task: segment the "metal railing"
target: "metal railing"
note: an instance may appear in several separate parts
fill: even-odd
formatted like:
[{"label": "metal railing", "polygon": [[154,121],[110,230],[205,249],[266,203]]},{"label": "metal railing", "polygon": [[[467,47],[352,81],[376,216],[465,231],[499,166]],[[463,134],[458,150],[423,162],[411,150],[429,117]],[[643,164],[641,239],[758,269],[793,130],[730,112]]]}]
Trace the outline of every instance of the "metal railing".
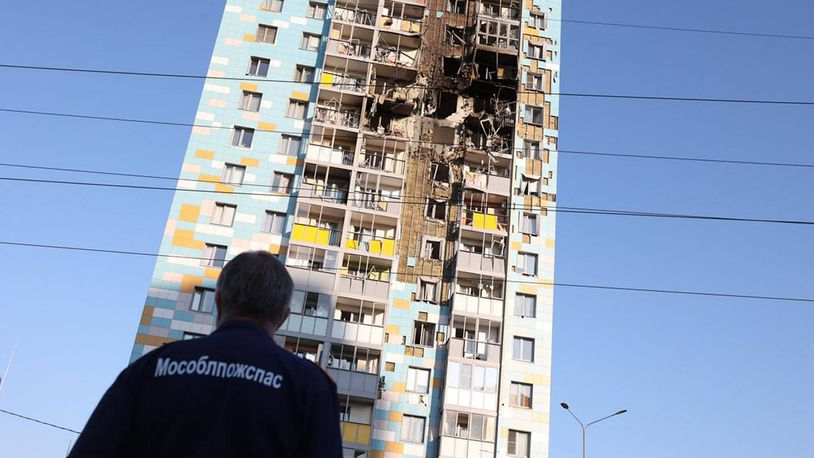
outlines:
[{"label": "metal railing", "polygon": [[318,122],[337,125],[346,127],[357,128],[359,127],[361,118],[361,113],[357,111],[334,109],[336,108],[322,107],[318,107],[316,108],[314,120]]}]

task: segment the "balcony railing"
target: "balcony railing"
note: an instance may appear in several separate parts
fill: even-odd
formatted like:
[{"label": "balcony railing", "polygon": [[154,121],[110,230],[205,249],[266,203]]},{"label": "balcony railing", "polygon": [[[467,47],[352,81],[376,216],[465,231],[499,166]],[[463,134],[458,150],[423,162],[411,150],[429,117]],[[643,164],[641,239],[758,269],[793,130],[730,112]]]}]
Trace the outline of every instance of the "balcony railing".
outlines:
[{"label": "balcony railing", "polygon": [[404,51],[393,47],[378,45],[375,49],[373,60],[379,62],[411,68],[416,67],[418,50]]},{"label": "balcony railing", "polygon": [[353,42],[338,40],[329,40],[327,49],[328,53],[334,53],[343,56],[348,56],[366,59],[370,57],[372,45],[358,42]]},{"label": "balcony railing", "polygon": [[355,77],[348,75],[344,75],[337,73],[324,72],[322,75],[321,84],[330,86],[339,90],[361,93],[365,92],[365,80],[362,78]]},{"label": "balcony railing", "polygon": [[362,10],[354,10],[337,6],[334,11],[333,18],[335,20],[348,23],[364,25],[369,26],[373,26],[374,24],[375,15],[370,12]]},{"label": "balcony railing", "polygon": [[357,111],[346,110],[342,110],[326,107],[317,107],[314,120],[317,122],[353,128],[358,128],[360,124],[361,113]]},{"label": "balcony railing", "polygon": [[482,229],[496,231],[506,231],[508,226],[507,223],[507,217],[504,215],[491,214],[485,213],[481,210],[465,208],[463,216],[463,225],[477,229]]},{"label": "balcony railing", "polygon": [[359,208],[383,212],[397,216],[399,212],[398,197],[386,197],[370,191],[356,190],[352,200],[352,206]]},{"label": "balcony railing", "polygon": [[348,190],[336,184],[329,183],[327,184],[318,184],[304,182],[301,187],[303,196],[314,197],[327,202],[345,205],[348,199]]},{"label": "balcony railing", "polygon": [[453,299],[453,310],[457,313],[463,313],[474,314],[498,318],[502,318],[503,310],[503,300],[500,298],[493,298],[467,295],[459,292],[454,294]]},{"label": "balcony railing", "polygon": [[340,424],[342,436],[342,442],[345,444],[354,444],[368,446],[371,438],[371,425],[351,422],[343,421]]},{"label": "balcony railing", "polygon": [[465,186],[494,194],[510,195],[511,191],[511,182],[509,177],[496,174],[488,174],[477,171],[472,171],[467,166],[464,170],[464,180]]},{"label": "balcony railing", "polygon": [[349,166],[353,164],[354,155],[351,150],[343,148],[314,145],[309,145],[306,155],[306,159],[308,160]]},{"label": "balcony railing", "polygon": [[450,341],[449,351],[451,356],[459,357],[497,363],[500,359],[500,346],[496,343],[472,340],[456,338],[452,338]]},{"label": "balcony railing", "polygon": [[331,334],[333,338],[364,344],[370,344],[381,345],[383,341],[384,328],[381,326],[377,326],[359,323],[334,320]]},{"label": "balcony railing", "polygon": [[335,246],[339,246],[341,238],[341,231],[333,229],[325,228],[314,226],[294,223],[291,235],[292,240],[322,245]]},{"label": "balcony railing", "polygon": [[373,299],[388,301],[389,293],[389,281],[381,281],[359,276],[349,274],[344,276],[344,274],[339,276],[337,291],[338,294],[347,295],[353,295],[373,298]]},{"label": "balcony railing", "polygon": [[372,254],[384,256],[394,256],[396,241],[392,238],[378,237],[368,234],[351,232],[347,235],[345,244],[346,248],[368,252]]},{"label": "balcony railing", "polygon": [[478,272],[483,272],[491,274],[503,275],[505,271],[505,259],[501,256],[489,255],[463,251],[458,252],[458,267],[466,270]]},{"label": "balcony railing", "polygon": [[371,152],[364,150],[360,154],[359,167],[374,170],[398,174],[403,174],[405,167],[405,162],[390,155],[386,155],[379,152]]},{"label": "balcony railing", "polygon": [[422,21],[419,19],[413,19],[388,16],[382,15],[380,22],[381,29],[412,34],[419,33],[421,32]]}]

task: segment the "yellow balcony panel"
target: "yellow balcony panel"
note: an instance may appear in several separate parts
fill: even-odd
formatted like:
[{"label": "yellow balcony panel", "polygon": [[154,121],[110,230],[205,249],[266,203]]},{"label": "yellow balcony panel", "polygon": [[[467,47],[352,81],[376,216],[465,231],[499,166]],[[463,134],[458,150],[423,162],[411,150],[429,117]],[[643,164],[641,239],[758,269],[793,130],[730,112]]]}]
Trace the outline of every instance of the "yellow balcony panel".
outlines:
[{"label": "yellow balcony panel", "polygon": [[356,240],[352,239],[348,239],[347,241],[346,239],[346,248],[349,249],[358,249],[358,243]]},{"label": "yellow balcony panel", "polygon": [[395,252],[395,240],[390,239],[386,239],[382,241],[382,255],[391,256],[393,256]]},{"label": "yellow balcony panel", "polygon": [[373,254],[381,254],[382,250],[382,242],[379,240],[372,240],[369,244],[369,252]]}]

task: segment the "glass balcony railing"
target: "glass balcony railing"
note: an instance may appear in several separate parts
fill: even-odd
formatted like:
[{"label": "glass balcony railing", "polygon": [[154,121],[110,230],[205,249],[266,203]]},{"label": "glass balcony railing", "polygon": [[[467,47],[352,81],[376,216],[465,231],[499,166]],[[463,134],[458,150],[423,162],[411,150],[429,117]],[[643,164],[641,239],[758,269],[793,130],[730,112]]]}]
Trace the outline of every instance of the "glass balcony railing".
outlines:
[{"label": "glass balcony railing", "polygon": [[368,26],[373,26],[375,17],[374,13],[362,10],[357,10],[336,6],[334,12],[333,19],[337,21]]},{"label": "glass balcony railing", "polygon": [[321,83],[323,86],[327,86],[341,90],[353,92],[362,93],[365,91],[365,80],[362,78],[355,77],[348,75],[343,75],[338,73],[324,72],[321,79]]},{"label": "glass balcony railing", "polygon": [[403,174],[405,167],[405,161],[397,159],[391,155],[386,155],[380,152],[372,152],[364,150],[360,154],[359,167],[373,170],[399,174]]},{"label": "glass balcony railing", "polygon": [[341,231],[334,229],[294,223],[291,235],[291,240],[331,246],[339,246],[341,238]]},{"label": "glass balcony railing", "polygon": [[373,58],[374,61],[411,68],[416,67],[418,50],[404,50],[392,47],[379,45],[375,47],[375,52]]},{"label": "glass balcony railing", "polygon": [[396,243],[395,238],[377,237],[370,234],[356,233],[351,232],[346,236],[345,248],[368,252],[372,254],[384,256],[394,256]]},{"label": "glass balcony railing", "polygon": [[338,40],[329,40],[327,49],[328,53],[332,53],[340,55],[366,59],[370,57],[372,45],[359,42],[354,42]]}]

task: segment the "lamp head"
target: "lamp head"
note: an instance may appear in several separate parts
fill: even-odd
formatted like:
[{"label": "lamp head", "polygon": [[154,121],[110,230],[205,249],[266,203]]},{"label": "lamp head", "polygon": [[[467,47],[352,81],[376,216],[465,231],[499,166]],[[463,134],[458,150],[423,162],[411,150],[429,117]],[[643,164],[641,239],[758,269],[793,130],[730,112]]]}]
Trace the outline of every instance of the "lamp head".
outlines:
[{"label": "lamp head", "polygon": [[559,405],[562,405],[560,406],[566,410],[569,410],[569,405],[567,403],[563,402]]}]

